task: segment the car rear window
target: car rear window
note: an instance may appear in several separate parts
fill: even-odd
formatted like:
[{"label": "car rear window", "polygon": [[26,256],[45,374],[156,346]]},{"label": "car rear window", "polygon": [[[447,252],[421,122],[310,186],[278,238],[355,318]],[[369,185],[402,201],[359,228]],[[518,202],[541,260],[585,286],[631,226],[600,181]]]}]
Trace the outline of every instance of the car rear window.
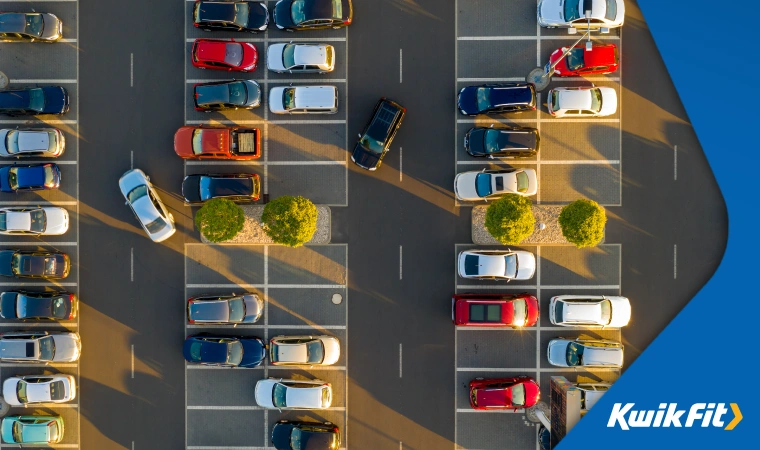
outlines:
[{"label": "car rear window", "polygon": [[387,102],[383,102],[373,118],[367,131],[361,140],[362,145],[372,151],[379,154],[384,151],[385,145],[391,132],[392,127],[400,110]]},{"label": "car rear window", "polygon": [[501,322],[502,314],[502,306],[499,304],[471,304],[469,308],[469,314],[470,322],[483,323],[497,323]]},{"label": "car rear window", "polygon": [[607,0],[606,4],[606,8],[605,17],[606,19],[611,21],[615,19],[617,14],[617,5],[616,0]]}]

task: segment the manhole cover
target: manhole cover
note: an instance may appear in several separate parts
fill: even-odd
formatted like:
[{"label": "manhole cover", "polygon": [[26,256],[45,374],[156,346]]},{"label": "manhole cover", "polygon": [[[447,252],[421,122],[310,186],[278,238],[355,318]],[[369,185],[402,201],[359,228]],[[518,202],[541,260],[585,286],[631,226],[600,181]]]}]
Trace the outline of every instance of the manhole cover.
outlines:
[{"label": "manhole cover", "polygon": [[343,297],[341,294],[337,293],[336,293],[332,295],[332,299],[331,299],[333,304],[337,305],[342,303]]}]

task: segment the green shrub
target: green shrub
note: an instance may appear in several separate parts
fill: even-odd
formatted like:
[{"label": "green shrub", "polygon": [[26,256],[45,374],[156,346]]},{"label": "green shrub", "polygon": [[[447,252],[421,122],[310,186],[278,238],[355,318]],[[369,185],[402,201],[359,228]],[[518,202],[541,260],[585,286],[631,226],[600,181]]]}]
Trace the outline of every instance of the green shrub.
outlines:
[{"label": "green shrub", "polygon": [[198,211],[195,216],[194,221],[196,226],[204,237],[212,242],[222,242],[233,238],[243,229],[244,219],[244,214],[242,208],[230,200],[224,199],[212,199],[204,204]]},{"label": "green shrub", "polygon": [[531,207],[532,203],[528,198],[514,194],[510,194],[491,203],[487,209],[485,219],[485,226],[489,233],[497,240],[503,244],[508,245],[517,245],[534,232],[535,220]]},{"label": "green shrub", "polygon": [[569,242],[574,244],[579,248],[596,246],[604,238],[604,230],[607,218],[604,208],[593,201],[584,199],[580,199],[569,204],[563,208],[559,216],[559,222],[563,235]]},{"label": "green shrub", "polygon": [[292,247],[298,247],[311,240],[316,230],[317,214],[317,208],[311,201],[303,197],[283,196],[271,201],[265,205],[261,219],[264,230],[274,242]]}]

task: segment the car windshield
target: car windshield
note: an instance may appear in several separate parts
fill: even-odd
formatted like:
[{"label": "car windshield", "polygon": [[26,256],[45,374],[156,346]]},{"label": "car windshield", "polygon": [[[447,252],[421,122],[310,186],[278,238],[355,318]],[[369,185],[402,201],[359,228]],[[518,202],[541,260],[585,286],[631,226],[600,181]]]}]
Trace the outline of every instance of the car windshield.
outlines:
[{"label": "car windshield", "polygon": [[227,343],[227,363],[234,365],[238,365],[241,363],[243,356],[243,348],[242,344],[238,341],[233,341]]},{"label": "car windshield", "polygon": [[278,408],[286,407],[287,405],[286,403],[287,387],[279,383],[275,383],[272,394],[273,405]]},{"label": "car windshield", "polygon": [[54,257],[48,257],[44,258],[44,273],[48,275],[51,275],[56,273],[56,258]]},{"label": "car windshield", "polygon": [[284,46],[282,58],[283,58],[283,66],[287,69],[291,68],[296,65],[294,56],[295,52],[296,46],[295,44],[288,44]]},{"label": "car windshield", "polygon": [[481,173],[476,175],[475,185],[478,196],[483,197],[488,196],[492,194],[491,175],[485,173]]},{"label": "car windshield", "polygon": [[307,362],[312,363],[321,363],[324,358],[324,349],[321,341],[317,341],[308,343],[307,346]]},{"label": "car windshield", "polygon": [[562,323],[564,320],[564,311],[565,303],[561,301],[557,301],[555,302],[554,317],[554,321],[557,323]]},{"label": "car windshield", "polygon": [[525,386],[521,383],[513,385],[510,389],[512,401],[512,405],[519,406],[525,405]]},{"label": "car windshield", "polygon": [[166,221],[162,217],[159,217],[145,225],[145,227],[150,234],[156,233],[164,229],[167,225]]},{"label": "car windshield", "polygon": [[27,392],[27,384],[24,380],[20,380],[17,385],[16,392],[17,397],[20,402],[23,403],[28,403]]},{"label": "car windshield", "polygon": [[287,110],[296,108],[295,99],[295,88],[286,88],[283,92],[283,107]]},{"label": "car windshield", "polygon": [[240,3],[235,3],[235,7],[234,22],[241,26],[246,26],[248,22],[249,12],[249,7],[247,2],[238,2]]},{"label": "car windshield", "polygon": [[551,92],[551,105],[552,111],[557,111],[560,109],[559,96],[559,92],[555,90]]},{"label": "car windshield", "polygon": [[20,421],[17,421],[13,423],[12,435],[15,442],[19,443],[23,442],[23,426]]},{"label": "car windshield", "polygon": [[513,325],[518,326],[523,326],[527,322],[528,314],[527,303],[524,299],[519,299],[512,302],[513,310]]},{"label": "car windshield", "polygon": [[294,24],[300,24],[306,20],[306,15],[305,10],[306,0],[294,0],[291,6],[291,18]]},{"label": "car windshield", "polygon": [[610,300],[605,299],[600,303],[601,311],[601,321],[606,324],[610,323],[612,316],[612,309]]},{"label": "car windshield", "polygon": [[46,228],[46,216],[43,210],[39,209],[40,210],[34,210],[29,212],[30,218],[31,219],[30,230],[36,232],[44,232]]},{"label": "car windshield", "polygon": [[27,317],[27,310],[28,298],[24,295],[18,295],[17,299],[16,308],[16,316],[19,318],[23,318]]},{"label": "car windshield", "polygon": [[10,130],[6,135],[5,142],[5,146],[8,153],[13,154],[18,153],[19,149],[18,148],[18,144],[19,132],[15,130]]},{"label": "car windshield", "polygon": [[585,48],[572,48],[568,53],[566,57],[566,64],[569,70],[574,71],[583,68],[585,63],[584,57],[585,53]]},{"label": "car windshield", "polygon": [[293,450],[301,450],[302,442],[301,443],[302,431],[297,427],[293,427],[290,438],[290,448]]},{"label": "car windshield", "polygon": [[47,426],[49,430],[49,434],[48,438],[50,442],[57,442],[59,438],[59,427],[57,423],[55,422],[51,422],[47,424]]},{"label": "car windshield", "polygon": [[229,90],[229,97],[230,103],[237,105],[244,105],[247,100],[247,91],[244,82],[236,82],[228,84]]},{"label": "car windshield", "polygon": [[333,12],[332,17],[335,19],[341,19],[342,17],[342,0],[332,0],[332,6],[333,6],[332,10]]},{"label": "car windshield", "polygon": [[202,145],[203,129],[197,129],[193,131],[192,138],[192,147],[194,155],[200,155],[202,152]]},{"label": "car windshield", "polygon": [[590,91],[591,101],[591,105],[590,109],[595,112],[601,111],[602,105],[602,95],[600,89],[593,89]]},{"label": "car windshield", "polygon": [[[577,19],[581,17],[580,11],[584,0],[566,0],[564,7],[564,18],[566,22],[569,22]],[[589,1],[589,3],[587,7],[589,10],[591,6]]]},{"label": "car windshield", "polygon": [[615,20],[617,13],[617,5],[616,0],[607,0],[606,2],[606,6],[605,19],[612,21]]},{"label": "car windshield", "polygon": [[242,63],[243,57],[243,46],[238,43],[228,43],[225,47],[225,56],[224,60],[225,64],[236,67]]},{"label": "car windshield", "polygon": [[476,98],[477,103],[477,107],[479,111],[483,111],[491,108],[491,89],[482,87],[477,89]]},{"label": "car windshield", "polygon": [[229,309],[229,320],[233,322],[238,322],[242,321],[245,315],[245,304],[242,298],[236,298],[228,301]]},{"label": "car windshield", "polygon": [[490,129],[485,132],[484,139],[484,145],[486,153],[498,153],[501,149],[499,143],[500,131],[498,130]]},{"label": "car windshield", "polygon": [[136,187],[129,192],[127,196],[128,201],[133,204],[139,199],[147,194],[147,185],[141,185]]},{"label": "car windshield", "polygon": [[512,254],[504,256],[505,262],[505,276],[509,278],[513,278],[516,276],[518,268],[517,255]]},{"label": "car windshield", "polygon": [[61,400],[65,398],[65,392],[64,383],[61,381],[55,381],[48,384],[50,393],[51,400]]},{"label": "car windshield", "polygon": [[372,137],[369,133],[365,133],[360,140],[361,144],[366,148],[378,154],[382,154],[384,149],[383,142],[380,141]]},{"label": "car windshield", "polygon": [[201,361],[202,350],[203,346],[202,342],[197,341],[193,341],[190,346],[190,356],[192,360],[197,361]]},{"label": "car windshield", "polygon": [[41,14],[26,14],[26,21],[25,32],[32,35],[41,36],[44,26],[43,19]]},{"label": "car windshield", "polygon": [[525,171],[521,171],[516,174],[517,184],[517,191],[521,193],[528,192],[529,186],[529,178]]},{"label": "car windshield", "polygon": [[51,361],[53,359],[55,352],[55,342],[53,336],[47,336],[40,339],[39,342],[40,359],[45,360]]},{"label": "car windshield", "polygon": [[577,366],[582,365],[582,359],[584,348],[584,346],[574,342],[568,344],[566,352],[566,359],[568,366]]},{"label": "car windshield", "polygon": [[44,110],[45,102],[44,93],[42,89],[37,88],[29,90],[30,99],[29,108],[36,111],[41,112]]},{"label": "car windshield", "polygon": [[207,176],[201,176],[199,184],[199,191],[201,200],[207,200],[212,198],[212,194],[211,190],[212,182],[211,177]]},{"label": "car windshield", "polygon": [[9,170],[8,175],[8,179],[10,187],[15,190],[19,188],[18,179],[18,174],[17,176],[18,169],[12,166]]},{"label": "car windshield", "polygon": [[67,317],[66,314],[66,303],[63,297],[56,297],[52,302],[52,316],[59,318],[63,318]]}]

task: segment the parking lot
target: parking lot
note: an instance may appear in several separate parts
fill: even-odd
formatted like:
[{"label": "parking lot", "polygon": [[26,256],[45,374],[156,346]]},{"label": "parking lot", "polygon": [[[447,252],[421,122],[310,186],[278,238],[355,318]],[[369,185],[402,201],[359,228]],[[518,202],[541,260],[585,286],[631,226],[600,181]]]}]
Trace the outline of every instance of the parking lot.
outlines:
[{"label": "parking lot", "polygon": [[[79,88],[78,27],[78,0],[64,0],[53,2],[2,2],[2,11],[51,12],[63,21],[63,39],[54,44],[0,43],[0,59],[3,63],[1,69],[10,79],[10,88],[58,85],[66,88],[70,97],[70,111],[62,116],[14,117],[0,116],[0,128],[30,128],[53,127],[63,131],[66,145],[64,154],[57,159],[10,159],[0,161],[0,166],[17,163],[22,164],[53,162],[59,166],[61,173],[61,184],[58,190],[18,193],[20,194],[0,193],[0,207],[62,206],[69,212],[69,229],[64,235],[35,237],[0,235],[0,249],[43,250],[65,252],[71,259],[71,271],[66,279],[54,281],[0,279],[0,290],[48,291],[53,290],[67,291],[79,295],[79,205],[78,160],[79,156],[78,95]],[[61,415],[64,421],[64,438],[55,448],[78,448],[80,441],[80,407],[82,392],[78,389],[77,398],[68,404],[40,404],[27,407],[12,407],[7,415]],[[74,375],[79,388],[79,363],[38,364],[0,363],[0,381],[16,375],[51,374],[60,373]],[[58,322],[35,322],[23,323],[0,319],[0,333],[21,330],[69,331],[79,332],[79,314],[74,320]],[[11,444],[0,444],[0,447],[16,447]]]},{"label": "parking lot", "polygon": [[[330,421],[339,427],[346,443],[347,348],[347,245],[326,245],[302,247],[295,249],[278,246],[185,244],[186,295],[181,304],[186,308],[186,298],[201,294],[221,294],[255,292],[265,301],[264,315],[256,324],[225,327],[187,325],[185,336],[201,333],[241,336],[256,336],[266,340],[281,335],[333,335],[341,341],[341,359],[333,366],[314,368],[280,368],[269,365],[268,359],[262,366],[251,369],[233,369],[186,365],[186,447],[190,449],[231,447],[246,449],[272,448],[270,438],[272,426],[279,420],[303,420]],[[331,383],[333,391],[332,405],[328,410],[312,411],[286,411],[266,410],[256,405],[253,392],[256,381],[268,377],[306,379],[319,379]],[[338,305],[332,301],[336,293],[343,300]]]}]

